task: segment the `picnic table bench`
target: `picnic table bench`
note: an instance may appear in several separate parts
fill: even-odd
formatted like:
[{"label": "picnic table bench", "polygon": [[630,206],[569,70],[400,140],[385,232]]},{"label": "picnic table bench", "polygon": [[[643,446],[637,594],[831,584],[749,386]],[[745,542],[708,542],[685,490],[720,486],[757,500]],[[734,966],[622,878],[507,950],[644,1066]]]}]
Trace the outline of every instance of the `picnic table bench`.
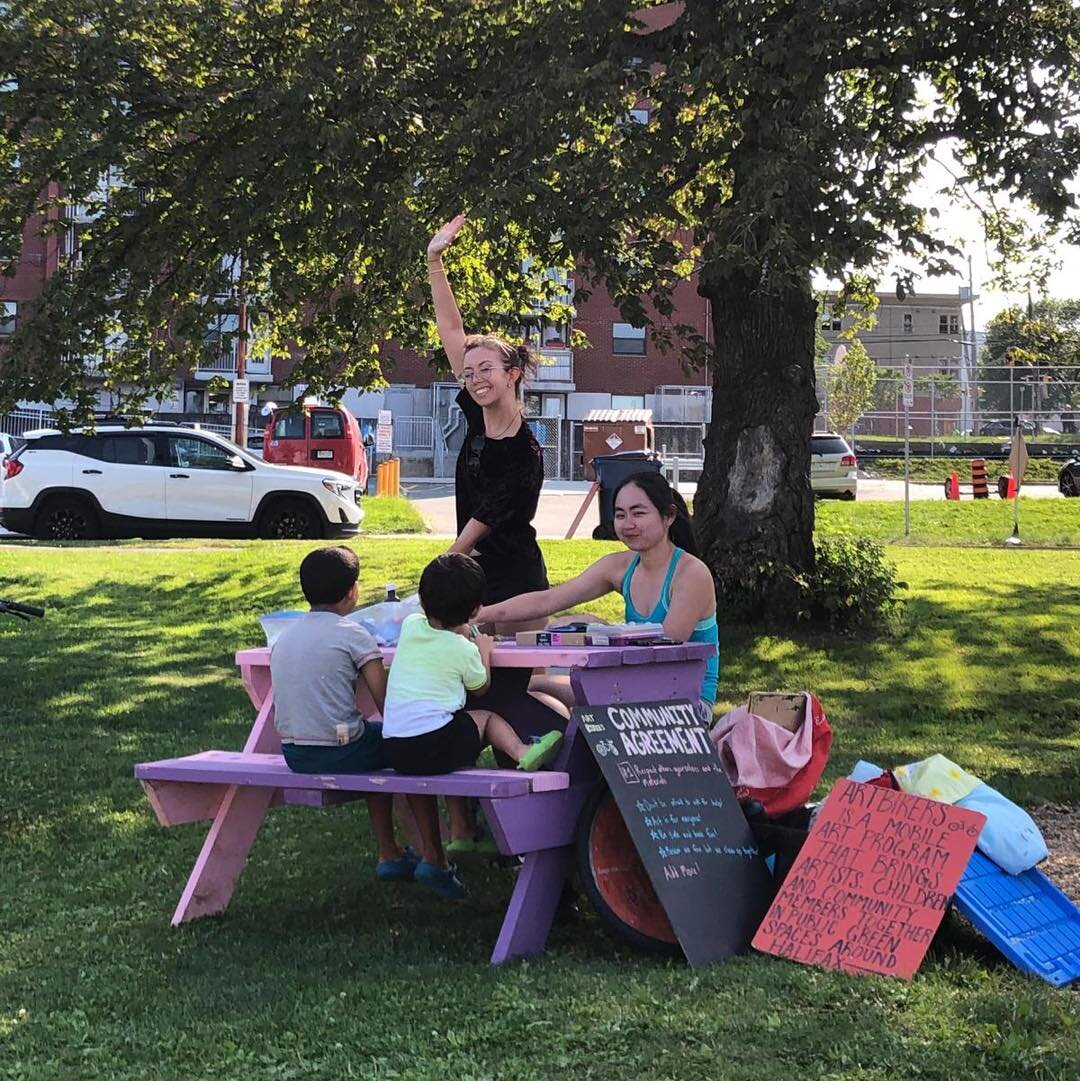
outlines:
[{"label": "picnic table bench", "polygon": [[[523,860],[491,958],[493,964],[542,952],[572,860],[575,831],[583,805],[599,781],[599,770],[572,718],[552,769],[531,773],[512,770],[470,769],[437,776],[407,776],[388,770],[359,774],[302,774],[291,771],[283,760],[273,718],[268,648],[242,650],[235,655],[247,693],[258,712],[242,751],[213,750],[137,765],[135,771],[161,824],[169,826],[209,820],[211,825],[173,916],[172,925],[225,912],[267,810],[280,805],[327,806],[359,799],[371,792],[477,797],[500,852]],[[499,644],[491,657],[493,667],[569,667],[576,700],[582,705],[697,698],[712,645],[689,643],[681,645],[646,647],[523,647]],[[374,706],[358,691],[360,710],[371,717]],[[392,659],[393,649],[387,648],[383,658]]]}]

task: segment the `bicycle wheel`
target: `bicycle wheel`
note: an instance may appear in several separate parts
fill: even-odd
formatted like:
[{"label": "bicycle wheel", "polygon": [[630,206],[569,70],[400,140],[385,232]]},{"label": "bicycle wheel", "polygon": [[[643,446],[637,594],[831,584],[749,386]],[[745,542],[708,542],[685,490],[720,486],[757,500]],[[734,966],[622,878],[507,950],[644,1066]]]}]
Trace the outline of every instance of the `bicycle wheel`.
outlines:
[{"label": "bicycle wheel", "polygon": [[618,938],[648,952],[665,956],[682,956],[682,950],[623,820],[614,797],[606,785],[600,784],[587,802],[578,821],[576,841],[577,864],[584,890],[608,931]]}]

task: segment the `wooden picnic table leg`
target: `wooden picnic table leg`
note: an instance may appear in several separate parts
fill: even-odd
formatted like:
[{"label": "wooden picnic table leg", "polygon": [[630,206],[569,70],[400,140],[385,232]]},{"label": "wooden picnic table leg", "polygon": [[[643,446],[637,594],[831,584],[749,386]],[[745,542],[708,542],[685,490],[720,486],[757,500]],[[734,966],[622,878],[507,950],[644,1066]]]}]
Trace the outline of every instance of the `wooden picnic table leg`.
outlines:
[{"label": "wooden picnic table leg", "polygon": [[227,907],[258,831],[276,790],[272,788],[241,788],[231,784],[226,792],[191,873],[171,922],[173,926],[204,916],[221,914]]},{"label": "wooden picnic table leg", "polygon": [[[226,790],[171,921],[173,926],[198,918],[222,913],[227,907],[266,812],[277,789],[246,788],[230,785]],[[246,753],[280,753],[280,741],[273,723],[273,696],[268,684],[260,689],[261,698],[257,715],[244,747]]]},{"label": "wooden picnic table leg", "polygon": [[526,853],[491,959],[492,964],[497,965],[517,957],[537,955],[543,952],[562,890],[571,868],[572,846]]}]

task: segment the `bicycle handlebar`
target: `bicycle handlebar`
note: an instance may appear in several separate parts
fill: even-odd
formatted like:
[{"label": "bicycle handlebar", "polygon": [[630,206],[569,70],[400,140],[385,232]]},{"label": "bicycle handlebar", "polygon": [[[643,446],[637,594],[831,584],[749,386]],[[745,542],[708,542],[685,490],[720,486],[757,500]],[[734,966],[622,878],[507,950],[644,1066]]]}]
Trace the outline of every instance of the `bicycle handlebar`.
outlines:
[{"label": "bicycle handlebar", "polygon": [[41,618],[45,616],[45,609],[37,606],[27,605],[12,601],[5,601],[0,598],[0,614],[8,613],[28,618],[32,617]]}]

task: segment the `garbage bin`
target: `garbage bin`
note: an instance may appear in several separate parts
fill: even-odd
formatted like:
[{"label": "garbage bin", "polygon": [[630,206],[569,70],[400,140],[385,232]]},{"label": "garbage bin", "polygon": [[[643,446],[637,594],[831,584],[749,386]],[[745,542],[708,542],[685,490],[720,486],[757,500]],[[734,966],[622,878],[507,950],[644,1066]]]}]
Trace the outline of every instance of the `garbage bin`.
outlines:
[{"label": "garbage bin", "polygon": [[600,484],[599,497],[600,523],[592,533],[593,539],[616,539],[613,524],[613,504],[615,489],[628,477],[640,472],[662,472],[662,462],[653,451],[628,451],[618,454],[596,456],[590,461]]}]

